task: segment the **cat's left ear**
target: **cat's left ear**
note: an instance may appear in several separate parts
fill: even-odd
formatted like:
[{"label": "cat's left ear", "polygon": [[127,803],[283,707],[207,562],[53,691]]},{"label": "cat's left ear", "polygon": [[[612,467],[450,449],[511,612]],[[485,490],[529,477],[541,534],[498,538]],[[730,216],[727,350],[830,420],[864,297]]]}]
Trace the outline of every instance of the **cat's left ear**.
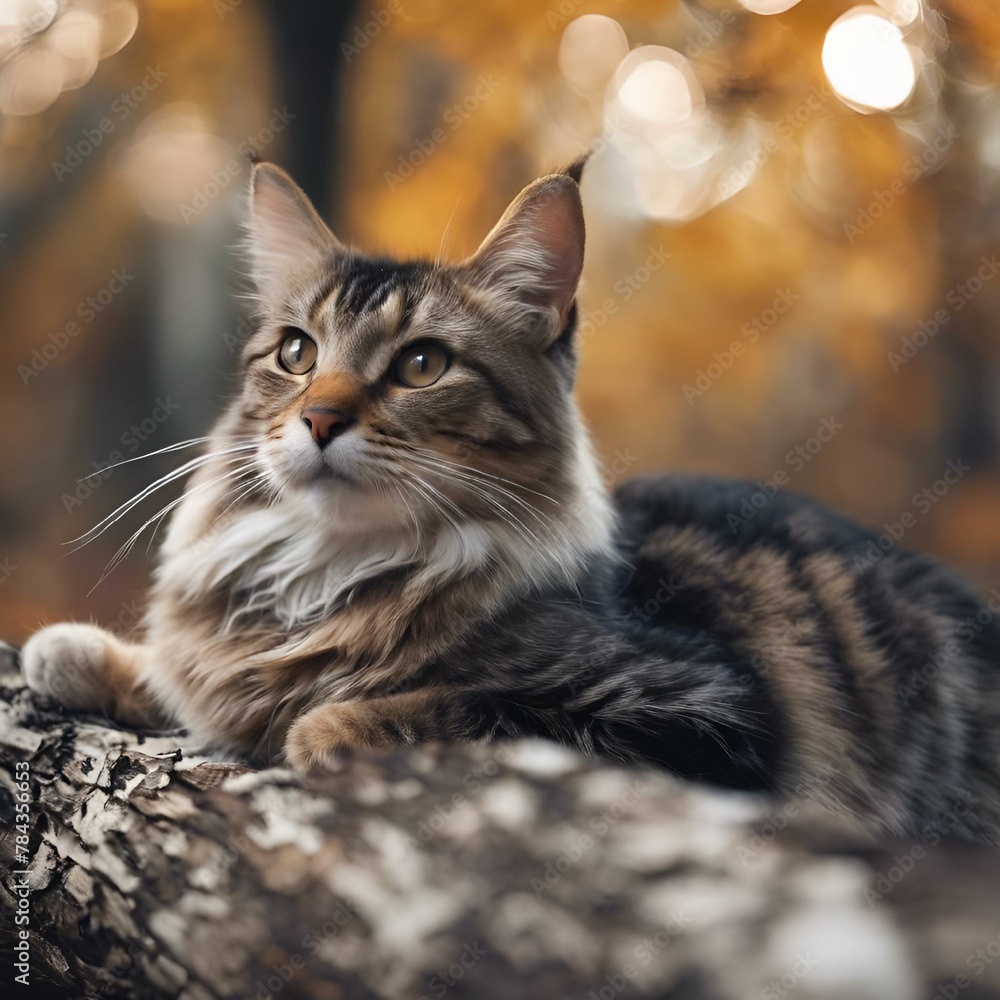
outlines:
[{"label": "cat's left ear", "polygon": [[251,179],[249,241],[252,276],[261,294],[267,297],[280,297],[297,284],[317,266],[322,264],[343,247],[323,221],[307,196],[284,170],[270,163],[258,163],[253,166]]},{"label": "cat's left ear", "polygon": [[509,207],[477,251],[464,265],[477,278],[533,311],[546,315],[549,322],[548,336],[554,340],[565,327],[573,303],[584,260],[585,226],[578,183],[568,174],[554,174],[540,179],[525,188]]}]

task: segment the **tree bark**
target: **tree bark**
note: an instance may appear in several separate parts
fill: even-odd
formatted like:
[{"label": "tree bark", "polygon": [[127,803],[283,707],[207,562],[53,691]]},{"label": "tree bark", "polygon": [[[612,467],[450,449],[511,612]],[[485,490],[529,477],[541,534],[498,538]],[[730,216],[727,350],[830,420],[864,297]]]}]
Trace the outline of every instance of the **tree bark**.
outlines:
[{"label": "tree bark", "polygon": [[[17,996],[19,916],[28,914],[29,996],[125,998],[433,998],[611,998],[639,996],[700,1000],[785,997],[889,1000],[937,997],[937,984],[952,984],[966,1000],[1000,995],[1000,867],[995,850],[948,843],[866,845],[806,802],[783,805],[686,784],[659,773],[623,771],[543,743],[441,746],[357,756],[336,773],[309,778],[281,769],[257,770],[197,753],[181,735],[126,732],[97,717],[69,716],[29,694],[8,655],[0,669],[0,856],[7,871],[0,888],[7,959],[3,995]],[[28,813],[16,811],[23,789]]]}]

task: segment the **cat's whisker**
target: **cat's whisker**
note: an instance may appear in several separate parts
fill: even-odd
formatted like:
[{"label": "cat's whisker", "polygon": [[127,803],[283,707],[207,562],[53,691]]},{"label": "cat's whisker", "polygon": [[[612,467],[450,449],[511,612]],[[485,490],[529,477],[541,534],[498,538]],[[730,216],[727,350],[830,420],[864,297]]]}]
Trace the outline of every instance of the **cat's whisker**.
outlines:
[{"label": "cat's whisker", "polygon": [[[166,504],[161,510],[143,523],[117,551],[106,567],[100,578],[88,594],[93,592],[128,555],[143,531],[151,524],[159,521],[188,497],[202,490],[232,478],[239,479],[255,469],[251,464],[240,470],[230,470],[222,475],[202,483]],[[238,489],[245,484],[237,482],[234,488]],[[221,499],[226,498],[232,490],[228,490]]]},{"label": "cat's whisker", "polygon": [[148,453],[123,460],[119,462],[107,465],[89,475],[77,480],[77,484],[84,482],[101,475],[110,470],[141,460],[203,444],[210,440],[208,436],[203,436],[172,444]]},{"label": "cat's whisker", "polygon": [[[516,531],[520,533],[530,544],[541,544],[541,540],[521,520],[487,492],[479,487],[479,485],[468,482],[464,483],[452,480],[455,485],[469,490],[489,504],[499,513],[501,519]],[[426,482],[422,478],[420,482]]]},{"label": "cat's whisker", "polygon": [[62,544],[77,546],[68,553],[72,554],[101,535],[117,521],[152,493],[203,466],[217,460],[233,461],[239,456],[258,447],[254,443],[248,443],[218,452],[212,452],[189,460],[177,469],[156,480],[80,536]]},{"label": "cat's whisker", "polygon": [[[149,524],[160,520],[186,498],[209,487],[233,478],[238,480],[247,474],[252,468],[248,466],[241,470],[229,470],[221,475],[198,485],[188,490],[181,496],[169,502],[161,508],[159,512],[148,519],[144,523],[118,551],[122,553],[123,549],[129,548]],[[231,491],[227,491],[222,497],[223,500]]]},{"label": "cat's whisker", "polygon": [[[425,480],[406,469],[408,476],[406,482],[422,495],[432,510],[457,531],[459,530],[458,524],[434,495],[433,488]],[[442,496],[438,490],[434,492],[438,492],[438,496]]]},{"label": "cat's whisker", "polygon": [[[492,490],[521,506],[525,512],[540,522],[546,522],[550,525],[554,524],[553,519],[511,492],[493,483],[479,481],[469,476],[465,476],[457,469],[447,467],[450,463],[443,467],[427,456],[411,456],[411,458],[428,469],[433,469],[444,479],[462,488],[467,489],[506,511],[488,491]],[[520,519],[516,518],[512,511],[507,512],[520,523]]]},{"label": "cat's whisker", "polygon": [[552,528],[557,527],[554,519],[516,495],[493,482],[477,480],[446,463],[442,466],[428,456],[410,456],[422,464],[424,468],[433,468],[437,475],[459,487],[470,491],[491,503],[494,507],[505,511],[526,530],[529,530],[514,514],[497,501],[490,491],[520,506],[524,512],[538,522],[540,526]]},{"label": "cat's whisker", "polygon": [[243,497],[267,481],[267,474],[258,472],[256,476],[247,483],[239,483],[234,489],[227,492],[222,499],[225,499],[229,494],[242,487],[246,487],[228,504],[215,520],[216,523],[222,519],[229,510],[239,502]]},{"label": "cat's whisker", "polygon": [[431,494],[439,498],[442,505],[446,505],[452,509],[456,514],[461,515],[462,511],[455,503],[442,492],[422,477],[413,473],[415,479],[419,481]]},{"label": "cat's whisker", "polygon": [[199,456],[187,461],[183,465],[159,478],[121,505],[83,534],[62,544],[70,545],[88,539],[91,535],[96,536],[104,526],[108,526],[116,520],[119,514],[124,514],[134,505],[159,488],[195,469],[201,464],[203,456]]},{"label": "cat's whisker", "polygon": [[440,266],[443,258],[446,247],[446,243],[459,207],[461,202],[461,198],[456,200],[455,205],[442,234],[438,252],[435,261],[436,265]]},{"label": "cat's whisker", "polygon": [[474,489],[481,494],[491,491],[514,502],[524,509],[526,513],[539,520],[554,523],[552,518],[510,491],[503,488],[494,483],[481,481],[455,470],[443,468],[436,465],[426,464],[424,468],[432,468],[444,479],[453,483],[466,485],[469,489]]},{"label": "cat's whisker", "polygon": [[411,521],[416,538],[416,542],[418,550],[423,551],[424,547],[423,536],[419,520],[408,504],[407,499],[401,487],[394,482],[392,484],[400,499],[400,502],[406,514]]},{"label": "cat's whisker", "polygon": [[497,474],[487,472],[465,464],[451,461],[436,453],[402,442],[398,443],[407,450],[425,459],[432,460],[472,475],[504,483],[540,497],[558,506],[560,502],[555,498],[525,485]]},{"label": "cat's whisker", "polygon": [[[381,496],[389,496],[388,491],[383,487],[390,486],[398,498],[401,511],[406,517],[412,526],[416,540],[417,549],[423,551],[423,540],[419,520],[411,508],[401,487],[391,474],[377,479],[375,485]],[[384,470],[388,472],[396,470]]]},{"label": "cat's whisker", "polygon": [[[218,482],[235,475],[236,483],[219,496],[219,503],[223,502],[233,493],[245,484],[241,481],[249,472],[254,471],[253,463],[249,463],[244,470],[229,471],[228,476],[223,476],[210,482]],[[157,523],[150,537],[147,547],[147,554],[150,550],[155,536],[164,516],[168,512],[172,505],[168,505],[157,518]],[[260,473],[253,481],[254,485],[258,485],[267,479],[266,474]],[[216,519],[216,523],[233,505],[234,501]],[[189,492],[195,492],[201,487],[197,487]]]}]

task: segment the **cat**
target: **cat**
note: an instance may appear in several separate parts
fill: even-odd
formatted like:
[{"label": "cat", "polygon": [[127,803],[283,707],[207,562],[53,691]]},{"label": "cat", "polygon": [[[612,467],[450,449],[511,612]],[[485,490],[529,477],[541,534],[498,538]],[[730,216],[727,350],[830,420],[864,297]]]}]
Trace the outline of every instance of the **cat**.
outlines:
[{"label": "cat", "polygon": [[741,483],[677,475],[636,479],[608,497],[574,398],[576,299],[586,240],[577,166],[536,180],[519,194],[473,256],[458,264],[402,262],[360,254],[338,241],[288,174],[260,162],[252,170],[248,247],[258,315],[241,359],[242,387],[199,455],[177,472],[193,473],[161,548],[142,630],[130,641],[86,623],[54,624],[29,637],[20,655],[28,685],[71,709],[101,710],[131,726],[182,725],[199,741],[263,762],[282,761],[298,769],[322,768],[348,751],[426,741],[542,736],[625,764],[662,767],[686,778],[769,794],[809,796],[879,832],[916,834],[946,817],[961,836],[990,838],[1000,816],[1000,628],[992,619],[966,637],[961,624],[982,610],[971,590],[929,559],[894,547],[862,573],[856,563],[873,536],[813,501],[779,492],[751,519],[732,519],[753,488]]}]

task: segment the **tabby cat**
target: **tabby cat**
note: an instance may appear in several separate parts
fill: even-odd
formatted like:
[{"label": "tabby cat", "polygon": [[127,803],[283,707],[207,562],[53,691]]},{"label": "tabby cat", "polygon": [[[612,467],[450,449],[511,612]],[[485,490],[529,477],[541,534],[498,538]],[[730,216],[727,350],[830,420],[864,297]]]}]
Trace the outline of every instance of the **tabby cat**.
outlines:
[{"label": "tabby cat", "polygon": [[751,519],[732,519],[753,488],[741,483],[674,476],[633,481],[608,498],[574,400],[576,291],[585,252],[578,168],[541,178],[522,191],[472,257],[457,265],[373,258],[342,246],[289,176],[271,164],[253,168],[249,249],[259,311],[242,359],[242,389],[212,433],[206,451],[180,469],[193,474],[162,548],[142,632],[132,642],[88,624],[50,625],[28,639],[21,658],[29,686],[73,709],[98,709],[132,726],[182,725],[207,744],[304,769],[321,767],[349,749],[527,735],[552,738],[593,754],[738,788],[811,795],[883,832],[917,832],[949,815],[965,836],[990,836],[1000,815],[1000,629],[992,618],[964,631],[981,606],[964,585],[925,557],[895,549],[859,572],[871,535],[811,501],[777,494]]}]

